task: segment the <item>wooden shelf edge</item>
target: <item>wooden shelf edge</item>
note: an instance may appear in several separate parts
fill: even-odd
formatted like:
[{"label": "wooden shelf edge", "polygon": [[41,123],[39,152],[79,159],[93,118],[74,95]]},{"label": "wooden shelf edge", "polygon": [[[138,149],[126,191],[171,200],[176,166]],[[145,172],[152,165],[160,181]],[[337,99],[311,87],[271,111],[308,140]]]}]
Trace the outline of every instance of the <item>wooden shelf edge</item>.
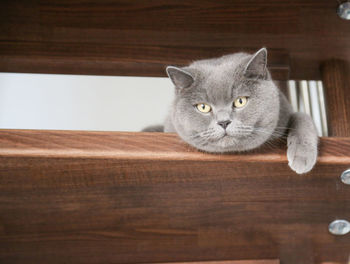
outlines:
[{"label": "wooden shelf edge", "polygon": [[281,262],[277,259],[263,259],[259,260],[240,260],[222,261],[213,261],[187,262],[177,262],[159,263],[151,263],[154,264],[278,264]]},{"label": "wooden shelf edge", "polygon": [[[41,130],[16,130],[2,129],[0,132],[0,157],[22,156],[33,157],[86,158],[96,158],[150,160],[186,160],[209,161],[234,161],[257,162],[287,162],[286,153],[286,148],[282,145],[274,149],[264,148],[252,152],[225,154],[212,154],[200,152],[182,141],[176,134],[170,133],[121,132],[83,131]],[[329,137],[320,139],[319,150],[320,148],[318,163],[350,164],[350,138],[335,138]]]}]

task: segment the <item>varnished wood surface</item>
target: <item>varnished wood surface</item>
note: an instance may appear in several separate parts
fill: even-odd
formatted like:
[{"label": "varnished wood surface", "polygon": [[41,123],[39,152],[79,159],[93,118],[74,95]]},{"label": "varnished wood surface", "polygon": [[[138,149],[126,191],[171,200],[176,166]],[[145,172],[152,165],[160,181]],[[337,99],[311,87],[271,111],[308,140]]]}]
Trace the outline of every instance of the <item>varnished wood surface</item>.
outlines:
[{"label": "varnished wood surface", "polygon": [[342,60],[331,60],[323,63],[322,68],[322,76],[323,82],[325,89],[327,112],[328,124],[329,135],[332,136],[346,137],[350,137],[350,63]]},{"label": "varnished wood surface", "polygon": [[[159,0],[154,1],[102,0],[98,1],[58,0],[39,1],[35,0],[2,1],[0,12],[0,71],[64,73],[126,75],[165,76],[164,66],[168,64],[182,65],[196,59],[216,56],[242,50],[252,51],[265,46],[269,49],[281,50],[290,55],[291,79],[320,79],[319,68],[320,62],[332,58],[350,60],[350,29],[348,21],[340,19],[336,13],[337,1],[296,0],[292,1],[269,0],[265,1],[251,0],[217,1],[213,0],[203,1],[181,1]],[[276,71],[281,71],[272,55],[271,62],[277,67]]]},{"label": "varnished wood surface", "polygon": [[[42,130],[22,130],[0,129],[0,155],[7,156],[53,157],[86,158],[91,157],[96,158],[158,160],[176,160],[221,161],[238,161],[243,159],[247,162],[254,162],[258,161],[271,162],[286,162],[287,160],[285,153],[286,149],[277,147],[271,150],[268,146],[253,152],[243,152],[239,154],[232,155],[228,154],[207,154],[196,150],[192,147],[184,142],[174,133],[118,132],[86,131]],[[350,138],[340,138],[324,137],[320,142],[319,147],[320,151],[318,160],[325,163],[340,164],[350,164],[350,156],[348,151],[350,148]]]},{"label": "varnished wood surface", "polygon": [[[149,54],[151,51],[136,48],[131,55],[129,51],[125,51],[123,47],[118,47],[118,53],[115,54],[110,51],[105,53],[111,56],[107,58],[103,57],[102,58],[97,55],[90,55],[90,51],[85,51],[86,55],[79,55],[83,50],[80,45],[73,50],[61,51],[62,45],[45,54],[40,54],[46,47],[40,47],[37,53],[32,47],[25,51],[26,56],[20,55],[26,45],[21,44],[15,52],[17,55],[7,55],[13,51],[7,50],[16,48],[16,43],[6,43],[4,47],[7,53],[1,56],[1,40],[0,43],[0,71],[8,72],[41,73],[81,74],[100,75],[143,76],[155,76],[166,77],[165,68],[170,65],[182,66],[191,63],[193,56],[198,59],[215,57],[244,50],[251,53],[256,52],[256,49],[229,49],[217,48],[209,51],[205,50],[191,51],[189,56],[186,52],[183,56],[188,58],[177,59],[173,53],[175,51],[158,51],[152,52],[152,57],[148,58],[144,58],[144,54]],[[287,53],[279,50],[269,50],[269,54],[268,67],[274,80],[286,81],[289,77],[289,59]],[[162,57],[169,56],[166,58]]]},{"label": "varnished wood surface", "polygon": [[214,261],[196,262],[190,262],[172,263],[174,262],[168,263],[157,263],[160,264],[278,264],[280,263],[279,260],[274,260],[270,259],[272,260],[249,260],[231,261]]},{"label": "varnished wood surface", "polygon": [[336,218],[350,219],[350,188],[339,181],[340,173],[350,165],[350,138],[321,138],[319,163],[311,173],[304,175],[297,175],[288,168],[284,147],[273,150],[267,149],[248,154],[215,155],[198,152],[179,140],[175,134],[61,131],[0,130],[0,263],[144,263],[266,259],[279,259],[285,264],[334,262],[345,263],[349,252],[350,236],[333,236],[328,233],[328,224]]}]

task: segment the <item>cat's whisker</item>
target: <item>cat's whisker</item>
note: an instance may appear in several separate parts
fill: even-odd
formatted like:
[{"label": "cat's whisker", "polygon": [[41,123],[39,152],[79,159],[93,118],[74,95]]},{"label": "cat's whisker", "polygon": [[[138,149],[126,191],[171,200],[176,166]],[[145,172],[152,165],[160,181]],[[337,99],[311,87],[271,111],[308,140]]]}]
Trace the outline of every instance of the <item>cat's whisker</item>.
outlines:
[{"label": "cat's whisker", "polygon": [[213,129],[207,129],[209,130],[202,131],[190,136],[191,138],[204,137],[209,135],[215,130]]},{"label": "cat's whisker", "polygon": [[286,133],[279,131],[274,130],[273,132],[265,130],[266,129],[260,128],[256,128],[256,131],[258,131],[268,134],[281,136],[285,136],[286,134]]},{"label": "cat's whisker", "polygon": [[274,142],[269,141],[265,141],[267,142],[263,142],[265,143],[261,146],[266,146],[273,150],[274,149],[279,146],[272,143]]},{"label": "cat's whisker", "polygon": [[252,126],[248,126],[240,125],[235,127],[238,128],[249,129],[253,129],[253,127]]},{"label": "cat's whisker", "polygon": [[258,133],[262,133],[268,135],[269,135],[269,139],[264,143],[268,142],[270,142],[266,144],[272,143],[271,142],[271,139],[275,141],[278,141],[280,143],[284,143],[285,141],[284,142],[285,135],[283,134],[281,134],[273,132],[268,132],[262,129],[256,129],[255,131]]},{"label": "cat's whisker", "polygon": [[275,127],[275,129],[279,129],[277,130],[284,129],[285,131],[292,130],[297,130],[297,129],[290,127]]}]

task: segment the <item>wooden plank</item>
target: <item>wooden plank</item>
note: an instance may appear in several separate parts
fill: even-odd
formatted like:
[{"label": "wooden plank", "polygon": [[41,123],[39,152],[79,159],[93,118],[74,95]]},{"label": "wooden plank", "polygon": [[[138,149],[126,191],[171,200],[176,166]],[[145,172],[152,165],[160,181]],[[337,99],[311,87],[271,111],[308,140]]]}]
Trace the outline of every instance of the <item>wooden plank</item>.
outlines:
[{"label": "wooden plank", "polygon": [[[41,130],[30,130],[0,129],[0,155],[5,157],[30,156],[28,157],[87,158],[89,157],[98,158],[152,160],[180,160],[213,161],[240,161],[244,156],[245,162],[256,162],[256,161],[285,163],[287,160],[285,153],[285,149],[278,146],[272,150],[267,147],[248,153],[242,153],[233,155],[225,154],[220,154],[212,155],[197,151],[179,139],[176,134],[171,133],[121,132],[86,131]],[[338,139],[330,137],[331,138],[322,138],[319,147],[321,151],[318,160],[328,164],[345,164],[350,163],[350,158],[347,151],[350,146],[350,138],[342,138]]]},{"label": "wooden plank", "polygon": [[269,49],[280,49],[291,56],[291,79],[320,79],[319,67],[320,62],[332,58],[350,60],[350,28],[347,21],[340,19],[336,14],[337,1],[296,0],[292,1],[279,1],[275,0],[257,1],[234,0],[230,1],[173,1],[167,0],[145,1],[131,1],[123,0],[113,1],[103,0],[99,1],[57,0],[40,1],[32,0],[3,1],[0,16],[0,71],[65,73],[160,76],[165,76],[164,66],[168,64],[182,65],[196,59],[216,56],[245,49],[254,50],[265,46]]},{"label": "wooden plank", "polygon": [[266,259],[280,259],[282,263],[298,263],[345,262],[348,257],[350,236],[337,237],[329,234],[327,228],[329,223],[337,218],[350,219],[350,189],[340,182],[339,175],[350,165],[350,138],[321,138],[319,163],[311,173],[301,176],[294,173],[288,167],[284,148],[266,149],[244,154],[215,155],[198,152],[184,143],[174,134],[110,132],[1,130],[0,135],[0,263],[142,263]]},{"label": "wooden plank", "polygon": [[328,126],[329,136],[350,137],[350,108],[349,104],[350,100],[350,68],[349,63],[341,60],[329,60],[331,61],[324,62],[322,66],[322,75],[323,83],[325,88],[325,92],[327,104],[327,110]]},{"label": "wooden plank", "polygon": [[[43,43],[28,43],[24,44],[16,42],[0,42],[0,53],[2,48],[4,55],[0,57],[0,70],[8,72],[54,73],[73,74],[125,75],[150,76],[158,76],[162,77],[166,76],[165,69],[167,65],[176,65],[180,66],[190,64],[191,58],[186,50],[181,57],[174,58],[172,49],[160,47],[140,47],[128,45],[122,46],[99,45],[99,49],[96,51],[96,45],[86,45],[83,49],[81,44],[75,45],[70,43],[66,44],[62,43],[58,45],[50,44],[50,49],[47,49],[47,44]],[[288,80],[289,76],[289,58],[287,53],[282,50],[274,49],[269,51],[268,67],[274,80]],[[240,52],[244,49],[237,49],[217,47],[210,49],[201,49],[191,50],[191,56],[195,56],[197,59],[215,57],[236,52]],[[110,54],[110,57],[101,57],[101,53]],[[256,52],[256,49],[245,49],[248,52]],[[181,53],[180,47],[177,54]],[[114,54],[115,49],[119,52]]]},{"label": "wooden plank", "polygon": [[158,263],[161,264],[278,264],[280,263],[279,260],[274,260],[270,259],[272,260],[247,260],[229,261],[210,261],[194,262],[190,262],[172,263],[174,262],[168,263]]}]

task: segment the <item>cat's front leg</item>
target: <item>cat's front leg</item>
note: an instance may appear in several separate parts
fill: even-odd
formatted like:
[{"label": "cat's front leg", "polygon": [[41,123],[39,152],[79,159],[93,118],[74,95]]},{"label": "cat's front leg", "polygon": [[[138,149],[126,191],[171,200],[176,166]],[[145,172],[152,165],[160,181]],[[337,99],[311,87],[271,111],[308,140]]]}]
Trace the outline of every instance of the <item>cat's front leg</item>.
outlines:
[{"label": "cat's front leg", "polygon": [[287,152],[287,156],[289,163],[289,165],[296,173],[301,174],[309,172],[314,166],[316,162],[317,156],[317,148],[318,140],[317,131],[313,122],[310,116],[303,113],[292,113],[290,121],[290,127],[287,140],[288,147]]}]

